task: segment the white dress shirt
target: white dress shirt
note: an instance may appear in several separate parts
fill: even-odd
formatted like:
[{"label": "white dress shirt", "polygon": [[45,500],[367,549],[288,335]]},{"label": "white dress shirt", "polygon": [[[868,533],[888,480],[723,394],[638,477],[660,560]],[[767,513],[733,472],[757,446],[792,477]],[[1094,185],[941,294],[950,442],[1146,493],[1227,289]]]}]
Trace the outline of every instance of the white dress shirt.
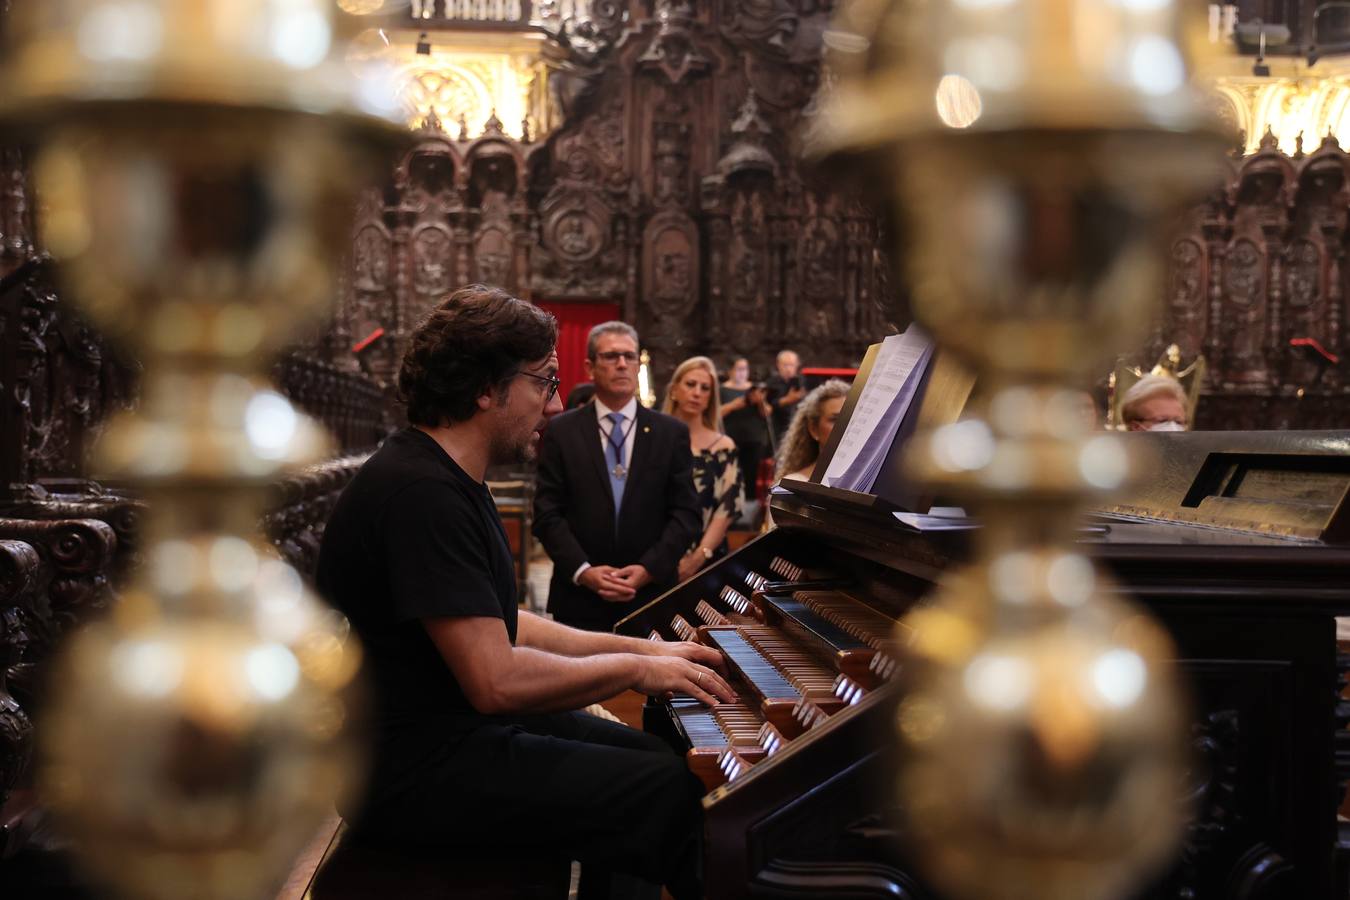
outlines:
[{"label": "white dress shirt", "polygon": [[[597,419],[601,450],[608,470],[609,466],[608,448],[611,429],[614,427],[611,420],[607,418],[610,413],[616,411],[622,413],[624,417],[622,424],[624,440],[622,452],[623,465],[626,471],[630,468],[632,453],[635,437],[635,423],[637,407],[637,397],[633,397],[621,408],[615,411],[596,398],[592,401]],[[579,584],[579,576],[592,565],[588,562],[583,562],[573,574],[572,583]]]}]

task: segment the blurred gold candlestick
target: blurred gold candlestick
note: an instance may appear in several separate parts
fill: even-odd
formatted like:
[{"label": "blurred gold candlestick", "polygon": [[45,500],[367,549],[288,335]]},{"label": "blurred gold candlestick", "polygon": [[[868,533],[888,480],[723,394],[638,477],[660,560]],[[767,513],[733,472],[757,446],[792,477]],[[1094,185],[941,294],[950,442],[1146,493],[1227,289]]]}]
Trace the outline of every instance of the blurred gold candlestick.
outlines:
[{"label": "blurred gold candlestick", "polygon": [[131,484],[151,502],[144,526],[147,562],[109,620],[83,630],[65,650],[43,725],[42,786],[93,873],[127,896],[162,898],[260,898],[272,892],[337,795],[360,771],[361,749],[344,731],[360,654],[337,618],[308,594],[295,570],[269,555],[255,533],[267,486],[285,468],[322,459],[329,446],[321,430],[265,384],[269,356],[330,303],[332,262],[344,252],[355,193],[377,170],[380,146],[399,134],[391,114],[333,58],[341,23],[326,0],[30,0],[13,6],[1,116],[33,133],[39,146],[33,167],[46,248],[58,259],[66,288],[105,332],[125,343],[144,366],[140,410],[112,423],[97,449],[97,471]]},{"label": "blurred gold candlestick", "polygon": [[1181,14],[1172,0],[939,0],[926,4],[863,0],[845,8],[830,37],[841,79],[820,129],[831,153],[867,156],[889,180],[905,237],[903,252],[916,319],[978,375],[978,394],[965,420],[919,437],[908,458],[914,475],[977,512],[984,521],[973,562],[952,575],[907,621],[914,635],[897,722],[905,760],[897,783],[923,873],[951,897],[966,900],[1108,900],[1121,897],[1173,849],[1185,814],[1179,802],[1185,729],[1168,638],[1159,626],[1124,602],[1073,541],[1083,507],[1124,483],[1138,465],[1113,438],[1091,433],[1080,409],[1088,373],[1137,339],[1159,294],[1160,250],[1167,218],[1216,177],[1222,145],[1189,89]]}]

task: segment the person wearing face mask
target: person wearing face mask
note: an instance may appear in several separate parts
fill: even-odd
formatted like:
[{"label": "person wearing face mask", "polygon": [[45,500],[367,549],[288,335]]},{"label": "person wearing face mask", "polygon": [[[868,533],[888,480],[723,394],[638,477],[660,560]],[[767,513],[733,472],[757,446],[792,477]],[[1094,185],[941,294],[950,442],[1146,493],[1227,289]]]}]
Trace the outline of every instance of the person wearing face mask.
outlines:
[{"label": "person wearing face mask", "polygon": [[743,498],[747,502],[755,500],[755,480],[762,461],[769,455],[769,419],[772,409],[766,399],[764,385],[755,383],[750,379],[750,363],[746,357],[736,357],[727,372],[727,377],[718,390],[724,431],[736,444],[740,465]]},{"label": "person wearing face mask", "polygon": [[726,434],[722,433],[715,365],[707,356],[695,356],[684,361],[676,368],[667,388],[662,411],[683,421],[689,429],[690,448],[693,459],[693,482],[699,497],[703,527],[699,538],[680,560],[677,569],[680,582],[689,579],[710,561],[727,553],[726,532],[739,515],[741,492],[737,444]]},{"label": "person wearing face mask", "polygon": [[1188,431],[1185,391],[1175,379],[1162,375],[1149,375],[1142,378],[1125,393],[1121,406],[1122,421],[1128,431]]}]

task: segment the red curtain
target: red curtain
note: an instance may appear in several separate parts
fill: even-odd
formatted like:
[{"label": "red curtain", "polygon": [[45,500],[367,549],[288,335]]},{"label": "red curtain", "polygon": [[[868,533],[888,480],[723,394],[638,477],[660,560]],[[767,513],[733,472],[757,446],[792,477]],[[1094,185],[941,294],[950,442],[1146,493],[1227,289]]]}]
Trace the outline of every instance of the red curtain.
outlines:
[{"label": "red curtain", "polygon": [[586,341],[589,331],[594,325],[619,318],[619,307],[618,303],[554,301],[536,304],[553,314],[557,318],[559,326],[558,347],[559,363],[560,393],[565,402],[567,395],[576,384],[587,380],[583,363],[586,353]]}]

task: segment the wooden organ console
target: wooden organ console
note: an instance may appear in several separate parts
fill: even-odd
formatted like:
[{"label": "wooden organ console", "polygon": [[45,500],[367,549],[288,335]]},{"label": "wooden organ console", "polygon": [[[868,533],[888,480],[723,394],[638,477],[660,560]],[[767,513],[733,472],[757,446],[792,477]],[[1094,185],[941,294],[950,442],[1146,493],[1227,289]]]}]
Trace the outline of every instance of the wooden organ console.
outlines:
[{"label": "wooden organ console", "polygon": [[[1343,546],[1350,520],[1350,435],[1341,433],[1233,432],[1130,437],[1159,444],[1165,466],[1150,484],[1089,520],[1080,537],[1125,593],[1162,620],[1175,639],[1192,699],[1194,770],[1177,795],[1195,811],[1175,864],[1141,891],[1140,898],[1307,900],[1347,896],[1350,841],[1337,815],[1350,775],[1350,702],[1340,700],[1350,659],[1337,653],[1335,616],[1350,615],[1350,546]],[[723,650],[741,701],[709,710],[686,696],[647,702],[644,725],[681,748],[709,791],[705,796],[707,897],[723,900],[745,897],[934,897],[903,857],[891,724],[904,658],[895,624],[967,550],[969,531],[920,532],[899,523],[889,511],[813,485],[774,498],[775,528],[619,623],[620,633],[660,639],[696,639]]]}]

